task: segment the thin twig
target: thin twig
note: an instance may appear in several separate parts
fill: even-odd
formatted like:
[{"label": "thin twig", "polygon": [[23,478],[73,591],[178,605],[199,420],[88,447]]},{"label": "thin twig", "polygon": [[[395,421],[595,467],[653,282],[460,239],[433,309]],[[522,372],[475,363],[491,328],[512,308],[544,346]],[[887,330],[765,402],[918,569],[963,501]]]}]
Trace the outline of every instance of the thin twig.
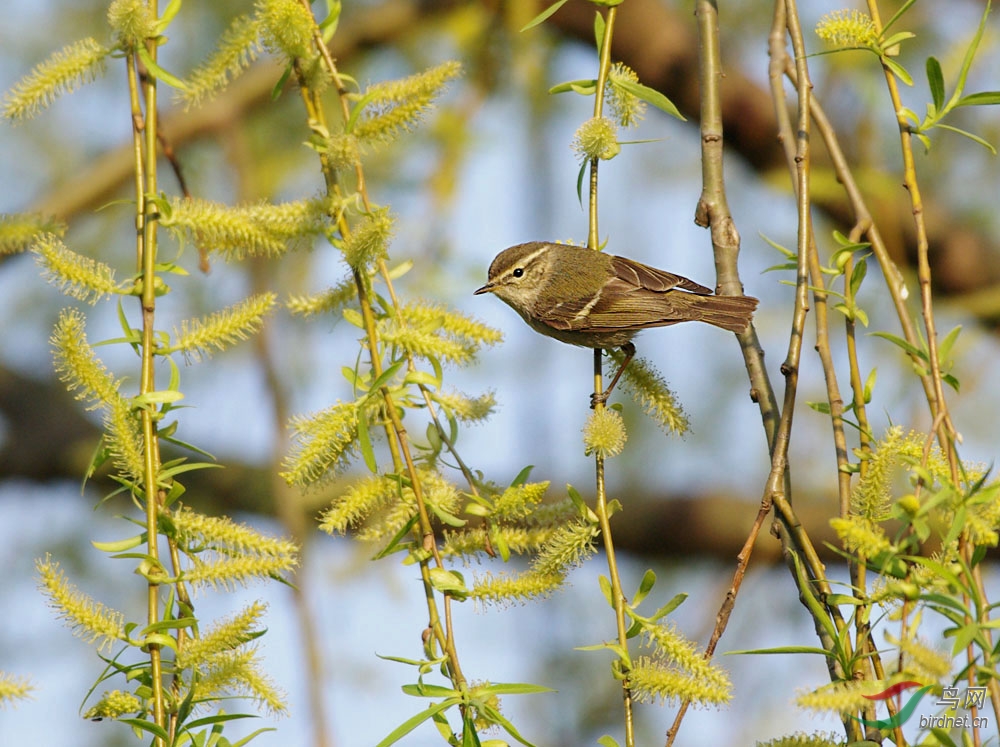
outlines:
[{"label": "thin twig", "polygon": [[[604,545],[616,623],[618,644],[623,650],[628,651],[626,604],[622,589],[608,511],[606,489],[604,456],[598,452],[595,456],[595,470],[596,492],[595,509]],[[605,89],[610,68],[611,47],[618,7],[610,7],[605,18],[604,34],[601,43],[593,116],[597,118],[603,115]],[[588,248],[595,251],[599,249],[598,214],[598,169],[599,159],[593,158],[590,162],[588,229]],[[626,747],[634,747],[635,743],[633,711],[633,701],[627,666],[622,660],[622,688]],[[594,392],[599,396],[603,390],[602,349],[594,348]],[[595,410],[603,408],[604,404],[598,399]]]}]

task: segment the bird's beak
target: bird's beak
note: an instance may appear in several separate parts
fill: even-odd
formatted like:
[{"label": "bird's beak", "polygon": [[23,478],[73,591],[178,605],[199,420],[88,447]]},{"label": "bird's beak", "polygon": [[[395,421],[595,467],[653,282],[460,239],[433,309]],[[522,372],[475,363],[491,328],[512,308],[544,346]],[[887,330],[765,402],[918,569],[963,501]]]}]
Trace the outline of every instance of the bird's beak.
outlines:
[{"label": "bird's beak", "polygon": [[494,289],[494,284],[488,283],[474,291],[474,295],[479,295],[485,293],[492,292]]}]

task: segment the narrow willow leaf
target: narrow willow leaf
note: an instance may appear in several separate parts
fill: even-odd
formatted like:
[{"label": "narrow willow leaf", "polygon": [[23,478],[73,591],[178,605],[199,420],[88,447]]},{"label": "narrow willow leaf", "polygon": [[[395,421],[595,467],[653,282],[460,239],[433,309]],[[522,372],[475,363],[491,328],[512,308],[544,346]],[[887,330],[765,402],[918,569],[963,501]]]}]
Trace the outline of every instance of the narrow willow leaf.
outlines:
[{"label": "narrow willow leaf", "polygon": [[632,601],[633,608],[637,607],[646,597],[655,585],[656,579],[656,573],[650,569],[647,569],[641,581],[638,589]]},{"label": "narrow willow leaf", "polygon": [[[488,720],[489,722],[498,724],[512,737],[526,747],[536,747],[532,743],[526,740],[517,730],[512,723],[497,710],[487,703],[480,703],[476,706]],[[472,735],[476,736],[474,721]],[[475,744],[479,744],[477,736]],[[467,717],[472,715],[470,712]]]},{"label": "narrow willow leaf", "polygon": [[551,87],[548,91],[549,94],[555,94],[572,91],[584,95],[593,95],[596,91],[596,80],[592,79],[579,79],[577,80],[564,82]]},{"label": "narrow willow leaf", "polygon": [[871,333],[875,336],[880,337],[889,341],[901,348],[908,353],[926,360],[926,354],[921,350],[904,339],[891,333],[879,331]]},{"label": "narrow willow leaf", "polygon": [[883,31],[883,33],[887,32],[906,12],[917,0],[907,0],[893,15],[885,25]]},{"label": "narrow willow leaf", "polygon": [[867,273],[867,263],[864,259],[860,259],[856,264],[852,272],[850,280],[850,288],[852,296],[856,296]]},{"label": "narrow willow leaf", "polygon": [[968,138],[978,143],[988,149],[992,155],[997,155],[997,150],[993,145],[981,137],[962,129],[941,123],[936,125],[938,128],[948,130]]},{"label": "narrow willow leaf", "polygon": [[682,121],[686,121],[685,117],[681,114],[675,105],[664,95],[660,92],[654,89],[637,82],[623,78],[617,81],[617,85],[638,98],[660,109],[666,113]]},{"label": "narrow willow leaf", "polygon": [[685,593],[679,593],[672,598],[669,602],[659,608],[650,619],[656,621],[669,614],[677,608],[687,599],[688,595]]},{"label": "narrow willow leaf", "polygon": [[904,67],[884,54],[880,58],[882,64],[889,68],[892,73],[902,82],[908,86],[912,86],[913,82],[912,77]]},{"label": "narrow willow leaf", "polygon": [[926,72],[934,106],[939,113],[944,105],[945,92],[943,75],[940,63],[937,59],[932,56],[926,60]]},{"label": "narrow willow leaf", "polygon": [[526,483],[535,465],[526,465],[517,475],[511,483],[509,487],[515,487],[520,486]]},{"label": "narrow willow leaf", "polygon": [[92,546],[103,552],[116,553],[131,549],[144,543],[146,535],[144,533],[123,540],[106,542],[91,541]]},{"label": "narrow willow leaf", "polygon": [[375,454],[372,445],[368,425],[368,418],[363,412],[358,419],[358,433],[359,447],[365,463],[368,468],[373,474],[377,474],[378,470]]},{"label": "narrow willow leaf", "polygon": [[962,106],[991,105],[1000,104],[1000,91],[986,91],[967,95],[960,98],[955,107]]},{"label": "narrow willow leaf", "polygon": [[136,48],[140,58],[152,74],[154,78],[180,91],[184,91],[188,88],[185,82],[160,66],[153,58],[145,46],[141,45]]},{"label": "narrow willow leaf", "polygon": [[375,746],[378,747],[389,747],[397,742],[416,728],[425,721],[432,718],[436,715],[461,702],[460,698],[451,698],[433,705],[411,717],[401,724]]},{"label": "narrow willow leaf", "polygon": [[557,0],[557,1],[544,10],[527,24],[519,30],[522,32],[526,31],[542,23],[557,12],[568,0]]},{"label": "narrow willow leaf", "polygon": [[951,351],[962,329],[961,325],[958,325],[949,332],[942,340],[939,344],[938,349],[939,359],[943,362],[949,358]]},{"label": "narrow willow leaf", "polygon": [[335,33],[338,27],[343,4],[338,0],[337,2],[328,2],[328,15],[319,25],[324,42],[328,43]]},{"label": "narrow willow leaf", "polygon": [[417,697],[453,697],[461,695],[455,689],[433,684],[420,682],[422,683],[402,685],[401,689],[405,694]]},{"label": "narrow willow leaf", "polygon": [[164,9],[157,25],[157,31],[162,34],[167,28],[180,9],[182,4],[182,0],[171,0]]},{"label": "narrow willow leaf", "polygon": [[881,45],[882,49],[885,50],[885,54],[895,54],[894,49],[898,47],[900,43],[915,37],[915,34],[911,32],[899,32],[882,40]]},{"label": "narrow willow leaf", "polygon": [[967,48],[956,86],[955,92],[949,102],[949,108],[954,106],[964,90],[966,84],[967,78],[986,27],[987,19],[991,9],[991,3],[987,2],[975,35]]}]

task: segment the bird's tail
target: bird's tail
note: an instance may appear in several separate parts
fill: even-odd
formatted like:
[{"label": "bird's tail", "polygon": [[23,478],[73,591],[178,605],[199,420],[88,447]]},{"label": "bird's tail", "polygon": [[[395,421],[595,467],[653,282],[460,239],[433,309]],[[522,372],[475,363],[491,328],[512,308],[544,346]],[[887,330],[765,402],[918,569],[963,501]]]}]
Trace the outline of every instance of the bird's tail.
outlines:
[{"label": "bird's tail", "polygon": [[744,333],[748,328],[755,310],[758,304],[758,299],[748,296],[693,296],[687,296],[698,311],[698,319],[718,327],[737,333]]}]

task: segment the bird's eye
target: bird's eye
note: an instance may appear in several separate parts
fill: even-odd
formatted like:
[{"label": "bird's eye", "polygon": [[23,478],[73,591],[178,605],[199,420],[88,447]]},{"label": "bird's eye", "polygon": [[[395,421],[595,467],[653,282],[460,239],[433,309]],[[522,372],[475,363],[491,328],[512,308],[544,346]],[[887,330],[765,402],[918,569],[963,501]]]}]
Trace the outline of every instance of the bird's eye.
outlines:
[{"label": "bird's eye", "polygon": [[524,269],[519,267],[515,269],[514,269],[512,273],[513,277],[518,278],[522,277],[524,274]]}]

